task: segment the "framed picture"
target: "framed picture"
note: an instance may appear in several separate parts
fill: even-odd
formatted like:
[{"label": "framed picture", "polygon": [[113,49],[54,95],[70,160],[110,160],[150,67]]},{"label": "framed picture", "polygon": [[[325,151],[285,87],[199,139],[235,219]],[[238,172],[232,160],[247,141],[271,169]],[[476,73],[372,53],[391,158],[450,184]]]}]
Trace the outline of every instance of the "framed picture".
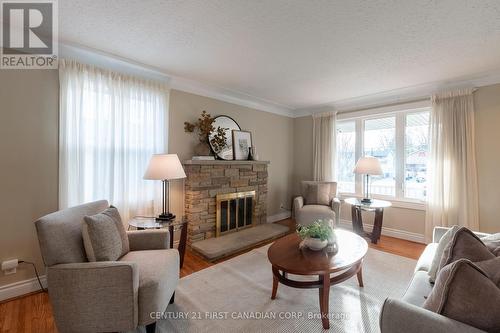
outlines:
[{"label": "framed picture", "polygon": [[234,159],[237,160],[248,160],[249,158],[250,149],[252,146],[252,136],[250,131],[232,130],[232,139]]}]

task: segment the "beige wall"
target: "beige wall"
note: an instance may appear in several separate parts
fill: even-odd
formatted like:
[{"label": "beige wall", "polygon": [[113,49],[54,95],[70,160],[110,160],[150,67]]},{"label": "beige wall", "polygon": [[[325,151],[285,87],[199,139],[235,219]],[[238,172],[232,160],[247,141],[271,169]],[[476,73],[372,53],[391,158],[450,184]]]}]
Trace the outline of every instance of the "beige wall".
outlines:
[{"label": "beige wall", "polygon": [[294,143],[295,149],[294,158],[293,181],[294,183],[293,190],[295,194],[300,194],[300,182],[303,180],[313,180],[313,154],[312,150],[313,144],[313,123],[311,115],[306,117],[294,118]]},{"label": "beige wall", "polygon": [[[184,121],[194,122],[204,109],[213,116],[222,115],[227,115],[233,118],[243,130],[248,130],[252,132],[252,138],[261,160],[267,160],[271,162],[268,169],[269,174],[268,195],[268,215],[281,213],[280,204],[290,208],[293,165],[293,133],[294,119],[287,117],[268,113],[209,98],[175,90],[172,90],[170,96],[169,143],[169,152],[178,154],[181,160],[190,159],[194,154],[193,149],[197,142],[197,138],[194,134],[184,132]],[[177,200],[173,203],[176,213],[182,212],[183,204]],[[183,184],[176,184],[175,189],[178,198],[182,197],[179,193]]]},{"label": "beige wall", "polygon": [[500,232],[500,212],[499,208],[500,198],[500,84],[486,87],[478,89],[475,94],[475,108],[476,114],[475,119],[477,164],[478,172],[479,193],[480,227],[481,231],[488,232]]},{"label": "beige wall", "polygon": [[[33,222],[36,218],[56,210],[58,205],[58,78],[57,71],[49,70],[0,70],[0,261],[12,258],[17,258],[36,262],[41,269],[42,263]],[[33,277],[32,266],[21,265],[17,274],[4,276],[0,271],[0,286]]]}]

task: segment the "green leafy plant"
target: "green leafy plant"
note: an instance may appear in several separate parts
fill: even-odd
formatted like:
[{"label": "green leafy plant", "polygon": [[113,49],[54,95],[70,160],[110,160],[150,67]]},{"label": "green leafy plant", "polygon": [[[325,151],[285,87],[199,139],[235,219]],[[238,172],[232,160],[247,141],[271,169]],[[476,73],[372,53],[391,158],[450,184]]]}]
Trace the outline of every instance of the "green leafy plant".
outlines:
[{"label": "green leafy plant", "polygon": [[[205,111],[203,111],[197,121],[193,123],[188,122],[184,122],[184,129],[186,133],[197,133],[200,143],[211,143],[214,149],[217,153],[221,151],[226,147],[227,143],[227,139],[225,134],[226,128],[217,127],[217,130],[213,125],[215,119],[210,114]],[[212,132],[215,134],[210,139],[209,137]]]},{"label": "green leafy plant", "polygon": [[320,219],[307,226],[297,225],[297,232],[302,239],[308,238],[316,238],[322,240],[322,241],[327,240],[331,237],[333,231],[331,226],[329,222],[324,220]]}]

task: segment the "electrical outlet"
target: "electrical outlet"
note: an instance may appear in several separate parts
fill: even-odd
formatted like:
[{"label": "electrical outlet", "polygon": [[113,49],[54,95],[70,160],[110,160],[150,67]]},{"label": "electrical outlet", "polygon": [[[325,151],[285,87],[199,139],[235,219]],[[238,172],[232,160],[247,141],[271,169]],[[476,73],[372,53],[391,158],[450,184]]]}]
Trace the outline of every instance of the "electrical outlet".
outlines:
[{"label": "electrical outlet", "polygon": [[6,275],[15,274],[17,270],[18,263],[18,259],[11,259],[13,260],[3,261],[1,264],[1,269],[4,273]]}]

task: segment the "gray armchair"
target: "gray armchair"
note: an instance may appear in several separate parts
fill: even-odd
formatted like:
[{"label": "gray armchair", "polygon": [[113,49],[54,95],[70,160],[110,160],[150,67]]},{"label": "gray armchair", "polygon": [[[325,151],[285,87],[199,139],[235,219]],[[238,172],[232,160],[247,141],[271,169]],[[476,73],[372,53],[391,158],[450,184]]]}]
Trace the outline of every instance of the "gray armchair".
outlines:
[{"label": "gray armchair", "polygon": [[[333,220],[337,226],[339,224],[340,216],[340,200],[336,197],[337,193],[337,183],[335,182],[301,181],[301,196],[299,196],[294,199],[293,206],[294,216],[297,224],[308,225],[319,219]],[[329,192],[328,205],[314,204],[308,203],[306,199],[308,196],[308,187],[315,184],[328,184],[330,187]]]},{"label": "gray armchair", "polygon": [[43,260],[48,269],[47,274],[49,297],[52,304],[57,327],[60,332],[108,332],[133,330],[139,325],[145,325],[148,332],[154,331],[156,321],[154,314],[164,312],[173,296],[179,277],[179,255],[177,250],[169,249],[169,231],[165,230],[128,231],[130,251],[117,261],[88,262],[86,256],[82,238],[82,225],[84,216],[97,214],[110,206],[107,201],[98,201],[62,210],[45,216],[35,222]]}]

